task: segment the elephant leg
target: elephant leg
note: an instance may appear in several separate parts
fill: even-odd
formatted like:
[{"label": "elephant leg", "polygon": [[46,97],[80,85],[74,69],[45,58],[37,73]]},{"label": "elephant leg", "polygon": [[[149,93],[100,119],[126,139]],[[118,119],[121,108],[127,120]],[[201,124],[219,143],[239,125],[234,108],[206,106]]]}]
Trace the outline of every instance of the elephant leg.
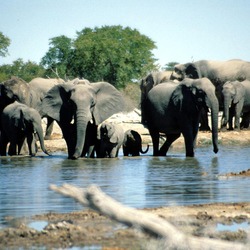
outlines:
[{"label": "elephant leg", "polygon": [[209,126],[208,119],[208,113],[206,109],[204,108],[201,109],[200,122],[200,126],[199,130],[202,131],[209,131],[211,130]]},{"label": "elephant leg", "polygon": [[134,149],[136,150],[133,150],[132,156],[140,156],[140,150],[138,149]]},{"label": "elephant leg", "polygon": [[89,146],[87,154],[87,158],[94,158],[95,156],[95,145],[90,145],[92,146]]},{"label": "elephant leg", "polygon": [[25,137],[23,136],[19,136],[17,144],[18,146],[18,155],[23,154],[25,154],[27,151],[27,141]]},{"label": "elephant leg", "polygon": [[127,147],[123,146],[123,154],[124,156],[128,156],[129,155],[129,151],[128,151]]},{"label": "elephant leg", "polygon": [[149,132],[151,136],[153,145],[153,156],[159,156],[159,133],[160,132],[156,131],[149,129]]},{"label": "elephant leg", "polygon": [[113,147],[115,148],[112,148],[109,154],[109,157],[112,158],[118,157],[118,155],[119,149],[117,147]]},{"label": "elephant leg", "polygon": [[159,152],[159,156],[166,156],[167,153],[171,145],[174,141],[180,137],[180,133],[176,134],[169,134],[165,135],[167,136],[167,139],[161,147]]},{"label": "elephant leg", "polygon": [[29,154],[28,144],[27,143],[27,139],[25,138],[23,142],[18,142],[18,154],[21,155],[25,155]]},{"label": "elephant leg", "polygon": [[233,118],[235,115],[235,109],[234,111],[235,107],[230,107],[229,110],[229,119],[228,123],[229,127],[228,130],[233,130]]},{"label": "elephant leg", "polygon": [[47,140],[53,139],[51,137],[53,129],[54,124],[54,120],[52,118],[48,117],[47,118],[47,123],[45,135],[44,139]]},{"label": "elephant leg", "polygon": [[235,129],[240,130],[240,118],[243,107],[244,102],[242,101],[240,101],[237,105],[236,103],[235,112],[235,118],[234,125],[235,123],[234,127]]},{"label": "elephant leg", "polygon": [[61,129],[63,134],[63,138],[65,139],[67,145],[68,153],[68,158],[71,159],[73,155],[75,150],[76,140],[76,128],[75,124],[68,124],[58,123]]},{"label": "elephant leg", "polygon": [[194,145],[195,141],[194,134],[194,130],[190,124],[186,124],[185,130],[182,131],[183,137],[184,137],[186,152],[186,157],[194,157]]},{"label": "elephant leg", "polygon": [[80,156],[84,157],[86,156],[88,158],[94,158],[95,154],[95,149],[97,145],[97,126],[94,124],[89,123],[87,127],[85,141],[82,155]]},{"label": "elephant leg", "polygon": [[27,141],[29,149],[29,155],[31,156],[35,156],[36,152],[36,142],[35,135],[33,134],[28,134],[27,137]]},{"label": "elephant leg", "polygon": [[7,149],[8,139],[4,137],[6,136],[3,135],[3,132],[1,132],[1,136],[0,149],[0,155],[2,156],[6,156]]},{"label": "elephant leg", "polygon": [[14,130],[10,137],[10,142],[8,150],[8,154],[11,156],[13,155],[17,155],[17,151],[18,139],[19,137],[17,136],[17,132],[15,131]]},{"label": "elephant leg", "polygon": [[240,127],[241,129],[248,128],[249,127],[250,119],[250,112],[246,112],[248,113],[243,113],[242,118],[242,122],[241,120]]}]

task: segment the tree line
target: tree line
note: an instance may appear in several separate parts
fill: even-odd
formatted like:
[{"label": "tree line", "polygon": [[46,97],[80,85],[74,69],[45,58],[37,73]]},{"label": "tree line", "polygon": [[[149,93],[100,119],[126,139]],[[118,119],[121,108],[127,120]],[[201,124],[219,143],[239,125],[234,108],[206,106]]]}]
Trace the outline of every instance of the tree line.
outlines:
[{"label": "tree line", "polygon": [[[25,62],[20,58],[14,61],[10,64],[0,65],[0,82],[8,79],[14,75],[23,79],[28,82],[35,77],[54,77],[59,76],[65,80],[77,77],[87,79],[92,82],[99,81],[107,81],[119,89],[124,89],[127,84],[141,78],[151,71],[158,70],[157,59],[154,57],[153,50],[157,48],[155,42],[148,37],[142,34],[138,30],[127,27],[123,27],[119,26],[105,26],[92,28],[85,28],[79,32],[76,32],[76,38],[72,39],[64,35],[59,36],[49,39],[49,46],[48,50],[39,63],[30,61]],[[0,56],[4,57],[8,55],[8,50],[11,40],[0,31]],[[170,62],[163,67],[168,70],[176,63]]]}]

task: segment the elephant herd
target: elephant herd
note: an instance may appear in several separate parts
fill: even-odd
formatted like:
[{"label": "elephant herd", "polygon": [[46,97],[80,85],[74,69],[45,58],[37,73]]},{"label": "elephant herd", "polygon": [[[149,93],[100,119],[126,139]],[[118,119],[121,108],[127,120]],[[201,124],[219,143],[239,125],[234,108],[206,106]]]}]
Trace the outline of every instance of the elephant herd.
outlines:
[{"label": "elephant herd", "polygon": [[[1,117],[0,130],[0,156],[6,155],[9,142],[8,155],[20,154],[27,143],[30,156],[35,154],[37,150],[35,141],[40,140],[41,149],[48,154],[44,145],[44,138],[40,120],[45,117],[48,119],[45,135],[45,139],[50,138],[54,120],[57,122],[61,129],[63,137],[66,142],[69,159],[77,159],[81,157],[117,157],[119,149],[123,148],[124,157],[129,155],[133,156],[148,152],[148,147],[144,152],[141,147],[141,137],[139,133],[133,130],[124,131],[118,124],[107,122],[108,118],[114,114],[125,110],[125,102],[121,93],[112,85],[106,82],[100,82],[90,83],[89,81],[76,79],[65,82],[61,79],[47,79],[37,78],[28,83],[17,77],[12,78],[0,84],[0,113]],[[250,118],[250,62],[240,60],[218,61],[211,61],[204,60],[195,62],[175,65],[173,72],[164,71],[151,73],[141,80],[141,123],[147,128],[152,139],[154,156],[166,156],[169,146],[183,134],[187,156],[193,157],[198,129],[209,129],[207,113],[211,111],[211,131],[214,153],[218,153],[218,117],[219,111],[223,111],[221,123],[221,129],[239,129],[248,127]],[[166,137],[165,142],[159,148],[159,138],[163,133]],[[233,117],[235,117],[233,126]]]},{"label": "elephant herd", "polygon": [[[73,79],[75,80],[65,82],[61,79],[47,79],[37,78],[28,83],[17,77],[12,78],[0,84],[0,113],[1,117],[0,130],[1,134],[0,141],[0,155],[4,157],[7,153],[10,155],[16,155],[21,153],[25,145],[28,145],[28,150],[30,155],[35,155],[37,151],[36,144],[37,138],[40,142],[41,148],[47,155],[48,153],[44,145],[44,138],[41,123],[42,118],[47,117],[48,119],[45,137],[49,138],[51,134],[53,121],[57,122],[61,129],[63,137],[67,144],[68,158],[72,159],[76,159],[80,157],[92,157],[96,154],[97,157],[116,157],[118,153],[119,148],[123,145],[125,155],[138,155],[143,152],[141,148],[141,138],[138,132],[129,130],[126,134],[114,124],[110,123],[102,123],[108,118],[114,114],[124,110],[125,104],[122,94],[112,85],[106,82],[101,82],[91,83],[86,80]],[[8,142],[9,146],[7,151]]]},{"label": "elephant herd", "polygon": [[[186,156],[194,156],[194,149],[199,126],[201,124],[200,129],[209,130],[207,114],[209,110],[211,111],[212,133],[212,137],[214,152],[218,153],[218,115],[219,111],[223,111],[221,123],[221,130],[230,129],[248,128],[250,117],[250,63],[239,59],[225,61],[215,61],[203,60],[195,62],[175,65],[173,72],[153,72],[141,80],[141,100],[142,124],[148,127],[153,143],[154,155],[166,155],[171,144],[182,134],[184,138],[186,150]],[[164,133],[167,139],[159,150],[159,133]],[[232,121],[235,115],[235,124],[233,128]],[[239,124],[240,117],[243,119]]]}]

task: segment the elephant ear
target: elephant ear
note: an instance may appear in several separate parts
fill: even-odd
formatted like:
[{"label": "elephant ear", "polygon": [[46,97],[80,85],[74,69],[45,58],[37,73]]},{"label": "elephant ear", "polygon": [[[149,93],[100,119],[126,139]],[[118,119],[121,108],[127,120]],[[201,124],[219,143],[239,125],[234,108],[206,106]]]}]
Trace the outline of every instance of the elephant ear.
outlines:
[{"label": "elephant ear", "polygon": [[178,108],[178,110],[181,110],[182,106],[183,96],[183,86],[186,86],[182,84],[180,84],[180,86],[179,84],[173,92],[171,96],[171,102],[173,102],[174,106]]},{"label": "elephant ear", "polygon": [[26,126],[24,116],[22,109],[20,109],[20,114],[19,118],[17,117],[15,117],[14,123],[15,127],[18,127],[18,129],[22,130],[22,131],[26,129]]},{"label": "elephant ear", "polygon": [[121,93],[112,85],[106,82],[98,82],[96,83],[91,83],[91,85],[96,94],[96,103],[94,109],[93,114],[96,124],[99,124],[114,114],[123,111],[125,108],[125,102],[123,97]]},{"label": "elephant ear", "polygon": [[[56,85],[48,91],[46,95],[42,101],[42,108],[43,116],[48,116],[52,118],[57,121],[61,121],[61,114],[67,115],[71,116],[71,112],[69,108],[69,110],[65,110],[67,106],[66,104],[67,104],[71,94],[71,90],[74,86],[74,84],[72,83],[62,83],[64,84],[60,84]],[[62,111],[64,110],[65,112]]]},{"label": "elephant ear", "polygon": [[186,68],[185,73],[187,78],[198,79],[199,77],[200,79],[199,74],[197,67],[196,68],[195,64],[191,63],[187,63],[189,64],[186,64]]},{"label": "elephant ear", "polygon": [[235,85],[235,88],[236,92],[235,96],[233,100],[234,105],[235,104],[239,102],[240,102],[241,99],[244,98],[245,94],[245,90],[246,91],[244,86],[239,82],[238,81]]}]

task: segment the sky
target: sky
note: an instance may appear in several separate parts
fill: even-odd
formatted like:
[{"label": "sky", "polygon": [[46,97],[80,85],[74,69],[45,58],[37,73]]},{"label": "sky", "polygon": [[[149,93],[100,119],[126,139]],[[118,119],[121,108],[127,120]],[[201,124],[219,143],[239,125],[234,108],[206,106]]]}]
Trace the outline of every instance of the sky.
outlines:
[{"label": "sky", "polygon": [[87,27],[91,28],[109,25],[119,25],[136,29],[142,34],[147,36],[154,41],[157,47],[153,52],[158,64],[163,66],[169,62],[176,62],[183,63],[205,59],[210,60],[220,60],[239,59],[250,61],[250,0],[244,0],[164,0],[43,0],[0,0],[0,30],[3,34],[11,39],[11,44],[8,48],[9,55],[5,57],[0,57],[0,65],[9,64],[21,57],[25,62],[30,61],[38,63],[49,49],[49,39],[59,36],[64,35],[72,39],[76,38],[76,33]]}]

